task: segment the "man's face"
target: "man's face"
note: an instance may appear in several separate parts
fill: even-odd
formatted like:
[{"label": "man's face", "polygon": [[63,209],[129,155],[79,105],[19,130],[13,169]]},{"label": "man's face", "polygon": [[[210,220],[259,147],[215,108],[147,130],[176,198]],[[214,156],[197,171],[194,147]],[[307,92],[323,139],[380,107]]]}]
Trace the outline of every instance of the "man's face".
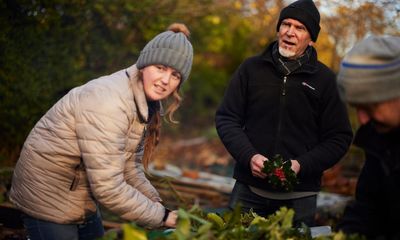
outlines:
[{"label": "man's face", "polygon": [[296,59],[302,55],[309,44],[310,45],[312,42],[311,37],[306,27],[300,22],[294,19],[288,18],[282,21],[279,28],[278,37],[279,53],[283,56],[290,59]]},{"label": "man's face", "polygon": [[393,130],[400,127],[400,98],[390,100],[379,103],[367,104],[355,104],[353,105],[356,109],[359,122],[363,125],[371,121],[378,132],[385,133]]}]

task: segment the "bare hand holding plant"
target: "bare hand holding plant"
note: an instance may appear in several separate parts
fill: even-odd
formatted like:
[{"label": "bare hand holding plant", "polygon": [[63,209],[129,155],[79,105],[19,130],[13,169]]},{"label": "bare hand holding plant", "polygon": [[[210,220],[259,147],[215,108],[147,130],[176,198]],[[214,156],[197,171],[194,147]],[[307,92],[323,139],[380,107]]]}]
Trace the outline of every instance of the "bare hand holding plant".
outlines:
[{"label": "bare hand holding plant", "polygon": [[264,162],[264,166],[262,170],[267,176],[268,181],[272,187],[278,190],[289,191],[293,191],[294,186],[298,183],[297,177],[295,171],[292,170],[292,161],[295,161],[295,169],[299,170],[301,165],[295,160],[284,161],[282,155],[276,154],[273,158],[269,160]]}]

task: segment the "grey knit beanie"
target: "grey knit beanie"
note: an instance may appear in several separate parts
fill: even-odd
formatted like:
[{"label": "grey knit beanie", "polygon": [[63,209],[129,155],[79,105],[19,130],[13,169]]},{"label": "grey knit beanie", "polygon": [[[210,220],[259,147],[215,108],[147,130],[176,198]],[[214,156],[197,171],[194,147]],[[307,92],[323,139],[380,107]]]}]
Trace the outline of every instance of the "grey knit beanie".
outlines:
[{"label": "grey knit beanie", "polygon": [[154,37],[142,50],[136,64],[137,68],[141,69],[149,65],[160,64],[173,68],[181,74],[183,83],[188,78],[191,70],[193,58],[193,49],[188,37],[190,33],[186,26],[184,24],[176,23],[169,26],[167,31],[161,33]]},{"label": "grey knit beanie", "polygon": [[343,100],[356,104],[380,102],[398,97],[400,97],[400,37],[390,36],[370,36],[354,46],[344,58],[341,64],[338,76],[338,82],[339,92]]}]

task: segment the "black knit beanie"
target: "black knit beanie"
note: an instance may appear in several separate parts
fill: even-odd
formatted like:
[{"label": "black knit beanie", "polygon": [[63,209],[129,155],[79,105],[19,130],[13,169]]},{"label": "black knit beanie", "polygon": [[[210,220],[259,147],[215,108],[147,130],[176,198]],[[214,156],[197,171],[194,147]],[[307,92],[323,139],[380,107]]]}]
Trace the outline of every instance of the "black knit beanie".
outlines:
[{"label": "black knit beanie", "polygon": [[299,21],[305,25],[310,34],[313,41],[316,42],[320,29],[319,23],[320,21],[320,16],[319,12],[317,8],[312,0],[298,0],[287,6],[287,7],[283,8],[280,14],[277,26],[278,33],[281,23],[284,19],[291,18]]}]

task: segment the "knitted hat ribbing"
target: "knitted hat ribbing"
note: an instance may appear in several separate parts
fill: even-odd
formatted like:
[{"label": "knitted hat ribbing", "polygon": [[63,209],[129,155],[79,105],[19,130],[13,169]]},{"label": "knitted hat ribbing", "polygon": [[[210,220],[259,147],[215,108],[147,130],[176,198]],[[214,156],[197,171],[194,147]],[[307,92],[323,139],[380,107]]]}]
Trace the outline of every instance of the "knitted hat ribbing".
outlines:
[{"label": "knitted hat ribbing", "polygon": [[370,36],[354,46],[344,58],[341,64],[338,76],[338,85],[341,98],[351,103],[357,104],[368,103],[373,103],[380,102],[398,97],[400,97],[400,37],[390,36]]},{"label": "knitted hat ribbing", "polygon": [[181,74],[183,83],[188,78],[191,70],[193,58],[193,48],[187,36],[189,33],[185,25],[181,24],[172,24],[167,31],[161,33],[154,37],[142,50],[136,64],[137,68],[141,69],[149,65],[160,64],[173,68]]}]

